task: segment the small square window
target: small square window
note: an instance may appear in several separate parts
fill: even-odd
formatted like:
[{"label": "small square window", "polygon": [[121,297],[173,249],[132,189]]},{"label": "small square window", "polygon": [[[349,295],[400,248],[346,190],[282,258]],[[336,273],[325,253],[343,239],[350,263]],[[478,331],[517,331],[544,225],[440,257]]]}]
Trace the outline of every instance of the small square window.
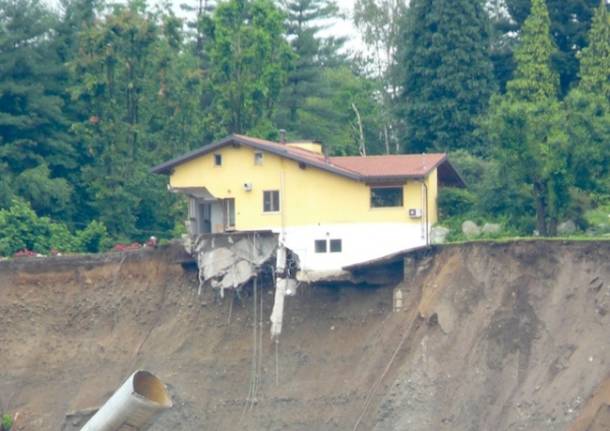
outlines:
[{"label": "small square window", "polygon": [[270,191],[263,191],[263,212],[280,212],[279,190],[272,190]]},{"label": "small square window", "polygon": [[325,240],[315,240],[315,252],[318,253],[327,253],[327,241]]},{"label": "small square window", "polygon": [[262,165],[263,163],[263,153],[261,152],[255,152],[254,155],[254,161],[255,165]]},{"label": "small square window", "polygon": [[330,242],[330,252],[333,253],[338,253],[342,252],[342,240],[340,239],[331,239]]},{"label": "small square window", "polygon": [[220,154],[214,154],[214,162],[215,166],[221,166],[222,164],[222,155]]}]

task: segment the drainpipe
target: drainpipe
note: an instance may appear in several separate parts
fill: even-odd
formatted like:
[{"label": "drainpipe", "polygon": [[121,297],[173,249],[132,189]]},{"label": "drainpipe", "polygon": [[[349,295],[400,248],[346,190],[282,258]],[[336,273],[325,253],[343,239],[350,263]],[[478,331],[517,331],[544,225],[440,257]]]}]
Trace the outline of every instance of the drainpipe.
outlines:
[{"label": "drainpipe", "polygon": [[149,372],[140,370],[132,374],[124,383],[84,426],[80,431],[117,431],[125,429],[140,431],[148,429],[155,419],[164,411],[173,406],[165,385],[155,376]]},{"label": "drainpipe", "polygon": [[428,211],[429,207],[428,202],[428,187],[425,181],[425,180],[421,182],[423,186],[425,191],[425,215],[424,219],[425,225],[425,236],[426,246],[430,246],[429,235],[429,220]]}]

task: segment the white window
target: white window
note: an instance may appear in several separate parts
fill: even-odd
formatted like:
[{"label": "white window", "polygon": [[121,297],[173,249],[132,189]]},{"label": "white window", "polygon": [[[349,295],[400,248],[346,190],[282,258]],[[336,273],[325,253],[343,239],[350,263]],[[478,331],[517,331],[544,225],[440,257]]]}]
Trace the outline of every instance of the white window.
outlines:
[{"label": "white window", "polygon": [[280,196],[278,190],[270,190],[268,191],[263,191],[263,212],[280,212]]},{"label": "white window", "polygon": [[258,151],[254,153],[254,161],[255,165],[262,165],[263,163],[263,153]]},{"label": "white window", "polygon": [[222,155],[220,154],[214,154],[214,162],[215,166],[222,166]]}]

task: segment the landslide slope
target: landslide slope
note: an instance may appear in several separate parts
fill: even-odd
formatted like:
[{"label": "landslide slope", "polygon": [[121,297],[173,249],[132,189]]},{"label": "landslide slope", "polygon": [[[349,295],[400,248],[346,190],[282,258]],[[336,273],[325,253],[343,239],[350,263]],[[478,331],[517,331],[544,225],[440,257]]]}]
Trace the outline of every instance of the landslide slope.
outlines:
[{"label": "landslide slope", "polygon": [[76,430],[85,418],[77,413],[100,405],[133,370],[141,368],[154,372],[167,383],[176,405],[151,430],[499,430],[541,430],[600,431],[610,429],[610,242],[556,242],[534,241],[502,244],[470,244],[438,248],[417,254],[408,269],[408,280],[399,286],[405,295],[405,310],[392,314],[392,286],[380,288],[344,286],[306,287],[287,302],[284,331],[278,346],[270,342],[268,319],[272,303],[272,289],[264,287],[256,293],[263,306],[264,326],[255,325],[252,290],[247,288],[240,301],[215,303],[210,291],[198,297],[196,275],[175,263],[179,252],[170,248],[126,254],[0,261],[0,409],[20,412],[18,430]]}]

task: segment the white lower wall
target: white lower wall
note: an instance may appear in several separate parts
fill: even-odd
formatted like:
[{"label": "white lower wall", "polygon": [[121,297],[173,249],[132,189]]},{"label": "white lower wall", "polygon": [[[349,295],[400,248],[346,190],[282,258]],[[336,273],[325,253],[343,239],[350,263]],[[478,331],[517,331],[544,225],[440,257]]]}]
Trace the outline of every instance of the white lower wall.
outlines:
[{"label": "white lower wall", "polygon": [[[424,226],[419,224],[393,223],[374,224],[373,223],[359,224],[315,225],[284,228],[284,244],[299,256],[301,270],[306,274],[310,274],[312,279],[341,273],[342,267],[364,262],[404,250],[426,245]],[[315,253],[315,240],[328,240],[328,253]],[[342,251],[337,253],[330,253],[330,239],[340,239],[342,243]],[[272,229],[277,233],[282,234],[278,229]]]}]

